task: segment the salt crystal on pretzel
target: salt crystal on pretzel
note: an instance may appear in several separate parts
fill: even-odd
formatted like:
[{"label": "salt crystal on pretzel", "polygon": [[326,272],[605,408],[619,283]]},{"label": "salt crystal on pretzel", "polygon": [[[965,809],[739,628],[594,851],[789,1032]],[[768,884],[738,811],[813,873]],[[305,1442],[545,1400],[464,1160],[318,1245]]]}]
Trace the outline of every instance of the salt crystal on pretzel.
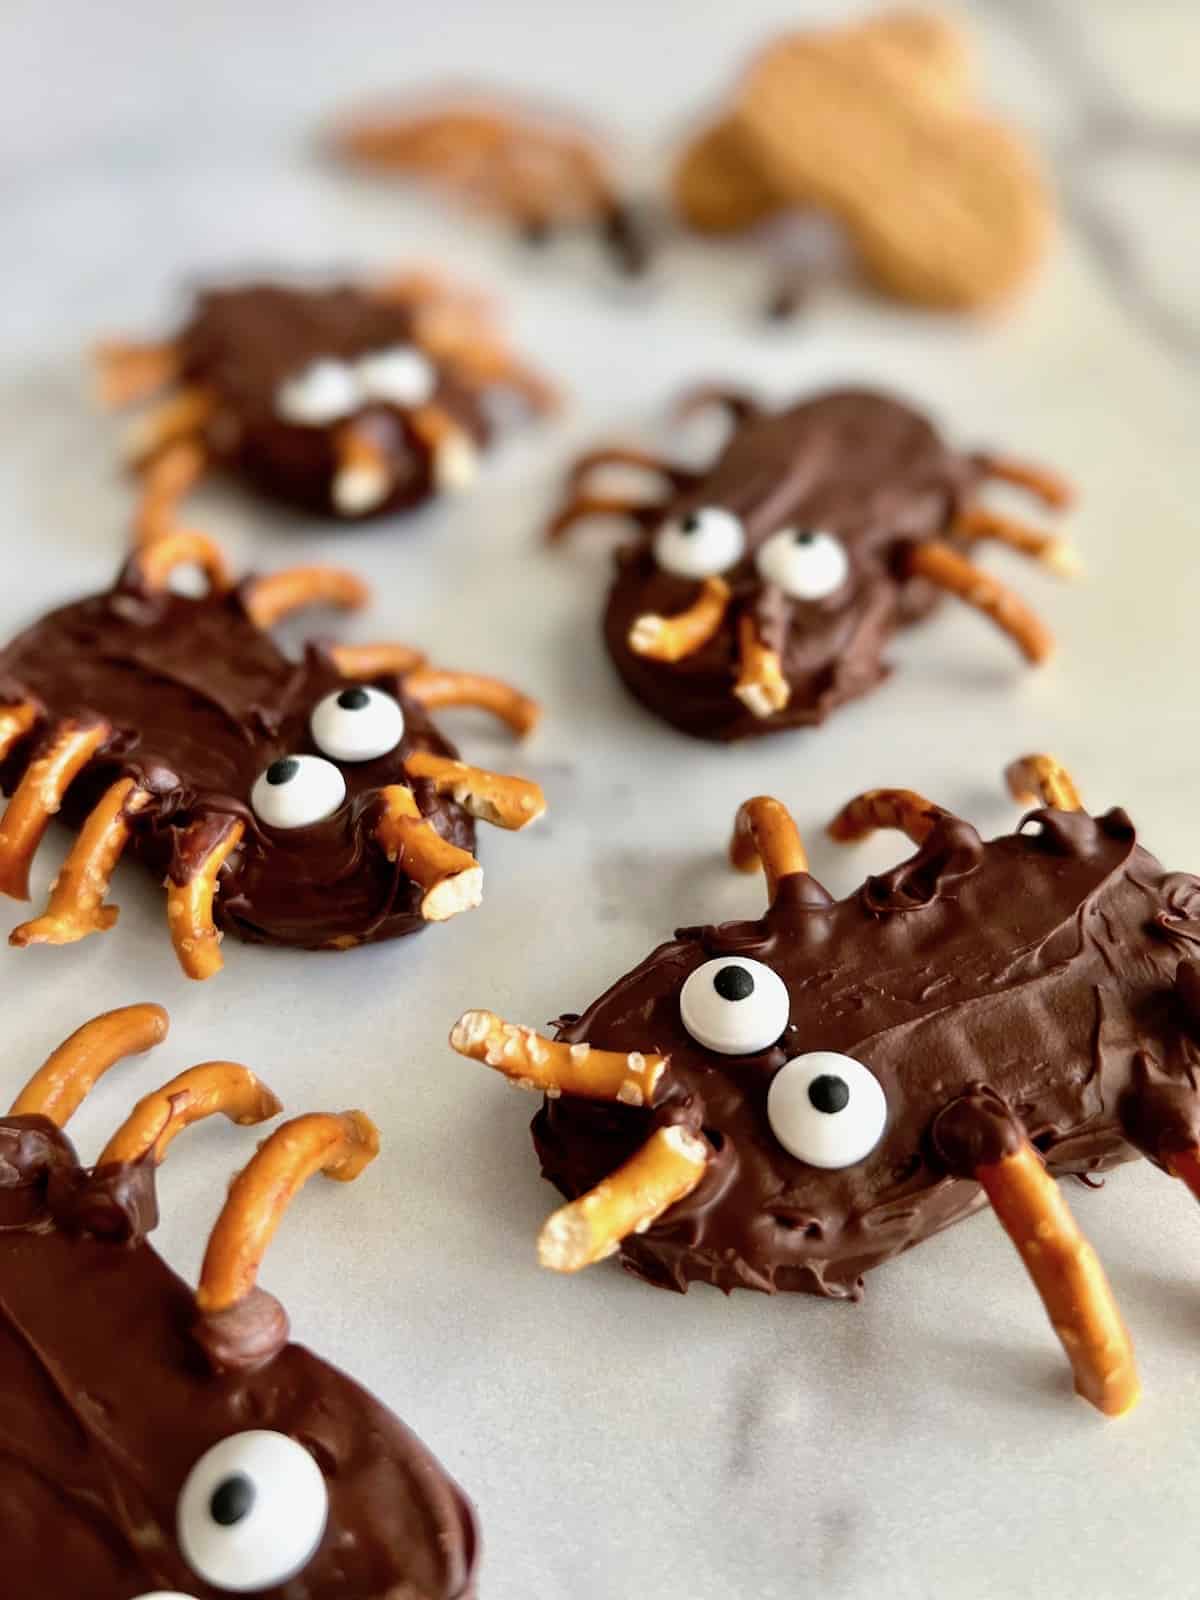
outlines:
[{"label": "salt crystal on pretzel", "polygon": [[651,1105],[669,1059],[656,1053],[607,1051],[585,1044],[568,1044],[545,1039],[529,1028],[507,1022],[490,1011],[475,1010],[466,1012],[455,1025],[450,1036],[451,1047],[466,1058],[479,1061],[532,1088],[633,1105]]}]

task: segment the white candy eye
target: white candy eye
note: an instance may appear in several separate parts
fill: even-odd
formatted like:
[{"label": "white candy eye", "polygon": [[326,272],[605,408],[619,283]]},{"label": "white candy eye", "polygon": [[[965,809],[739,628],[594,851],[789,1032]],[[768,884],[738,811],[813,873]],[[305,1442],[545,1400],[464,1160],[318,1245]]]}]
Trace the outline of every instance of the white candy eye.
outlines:
[{"label": "white candy eye", "polygon": [[775,971],[758,961],[725,956],[705,963],[689,975],[680,993],[680,1016],[689,1034],[707,1048],[725,1055],[751,1055],[772,1046],[784,1031],[789,1018],[789,1000],[786,987]]},{"label": "white candy eye", "polygon": [[720,506],[696,509],[664,523],[655,536],[653,547],[654,556],[659,568],[678,576],[701,579],[727,571],[741,560],[745,549],[745,535],[740,518]]},{"label": "white candy eye", "polygon": [[767,1098],[767,1114],[774,1136],[795,1158],[822,1169],[840,1169],[858,1163],[876,1146],[884,1130],[887,1114],[886,1098],[877,1078],[857,1060],[837,1052],[819,1051],[796,1056],[782,1067],[772,1081]]},{"label": "white candy eye", "polygon": [[250,798],[252,807],[261,822],[278,829],[300,828],[322,821],[339,808],[346,795],[345,779],[335,765],[319,757],[306,755],[284,756],[271,764],[254,783]]},{"label": "white candy eye", "polygon": [[833,594],[844,584],[849,573],[849,562],[844,545],[835,535],[820,530],[788,529],[774,535],[763,544],[757,553],[756,562],[760,576],[766,581],[777,585],[791,598],[802,600],[819,600]]},{"label": "white candy eye", "polygon": [[412,347],[399,346],[362,356],[355,364],[355,371],[366,397],[404,407],[421,406],[430,399],[436,389],[437,377],[434,367],[425,355]]},{"label": "white candy eye", "polygon": [[355,685],[330,694],[321,700],[313,710],[310,726],[314,741],[323,753],[337,761],[350,762],[370,761],[389,753],[398,746],[404,734],[405,720],[401,706],[392,696],[378,689]]},{"label": "white candy eye", "polygon": [[359,409],[363,399],[361,384],[355,371],[346,363],[333,358],[323,358],[314,361],[301,371],[279,385],[275,399],[276,412],[284,421],[304,426],[323,426],[342,419]]},{"label": "white candy eye", "polygon": [[177,1505],[177,1536],[183,1556],[198,1577],[219,1589],[240,1594],[285,1583],[305,1566],[323,1537],[328,1511],[328,1495],[323,1475],[310,1453],[288,1436],[267,1430],[252,1430],[232,1435],[210,1448],[193,1466],[184,1485]]}]

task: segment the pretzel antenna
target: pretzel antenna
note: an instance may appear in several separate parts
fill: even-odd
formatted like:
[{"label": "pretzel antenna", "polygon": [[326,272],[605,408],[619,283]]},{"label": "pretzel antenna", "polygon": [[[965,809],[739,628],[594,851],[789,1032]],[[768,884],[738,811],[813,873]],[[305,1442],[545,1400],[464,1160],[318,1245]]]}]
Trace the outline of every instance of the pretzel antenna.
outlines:
[{"label": "pretzel antenna", "polygon": [[168,1013],[159,1005],[144,1003],[114,1009],[89,1020],[68,1037],[45,1061],[13,1102],[10,1116],[40,1115],[64,1128],[101,1076],[120,1059],[150,1050],[165,1038],[169,1029]]},{"label": "pretzel antenna", "polygon": [[188,977],[202,981],[220,971],[223,965],[220,949],[220,935],[213,918],[213,905],[222,866],[241,841],[245,825],[239,818],[225,817],[199,819],[188,827],[179,841],[177,856],[189,865],[188,875],[179,882],[173,876],[167,879],[167,914],[170,936],[181,966]]},{"label": "pretzel antenna", "polygon": [[355,574],[345,570],[320,566],[304,566],[283,570],[251,580],[242,589],[243,602],[248,615],[258,627],[265,630],[298,611],[314,606],[330,606],[344,610],[357,610],[369,602],[369,587]]},{"label": "pretzel antenna", "polygon": [[165,590],[173,571],[181,565],[195,565],[205,574],[213,593],[227,593],[233,585],[232,574],[222,548],[215,540],[198,531],[177,530],[152,539],[137,549],[126,570],[128,577],[153,593]]},{"label": "pretzel antenna", "polygon": [[547,527],[546,536],[550,542],[557,542],[579,522],[595,518],[612,517],[625,518],[631,521],[645,534],[661,516],[663,505],[661,500],[639,501],[617,496],[590,494],[580,494],[572,497],[556,512]]},{"label": "pretzel antenna", "polygon": [[142,1099],[104,1147],[96,1166],[147,1161],[159,1165],[174,1137],[195,1122],[219,1113],[241,1127],[256,1124],[274,1117],[283,1109],[280,1100],[247,1068],[234,1062],[219,1060],[194,1065]]},{"label": "pretzel antenna", "polygon": [[766,875],[768,904],[774,903],[781,879],[808,871],[808,857],[792,814],[783,803],[769,796],[759,796],[742,803],[736,815],[729,853],[732,866],[739,871],[750,874],[761,868]]},{"label": "pretzel antenna", "polygon": [[1030,754],[1015,761],[1006,769],[1005,778],[1010,793],[1017,804],[1028,805],[1040,803],[1051,808],[1066,811],[1082,810],[1082,802],[1076,785],[1071,775],[1059,761],[1047,754]]},{"label": "pretzel antenna", "polygon": [[830,837],[838,843],[854,843],[865,839],[878,830],[893,829],[904,833],[914,844],[921,845],[941,819],[949,815],[947,811],[913,790],[898,788],[883,788],[864,792],[850,800],[827,826]]}]

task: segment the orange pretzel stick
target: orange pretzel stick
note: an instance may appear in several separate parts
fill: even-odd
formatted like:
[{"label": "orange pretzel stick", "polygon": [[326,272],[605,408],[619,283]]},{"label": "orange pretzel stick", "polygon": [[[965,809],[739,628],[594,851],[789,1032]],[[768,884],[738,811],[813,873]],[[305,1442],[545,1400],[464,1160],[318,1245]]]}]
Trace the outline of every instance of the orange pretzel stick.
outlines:
[{"label": "orange pretzel stick", "polygon": [[51,1054],[14,1101],[9,1115],[41,1115],[63,1128],[102,1075],[120,1059],[150,1050],[167,1036],[170,1018],[161,1006],[146,1003],[127,1006],[101,1014],[81,1026]]},{"label": "orange pretzel stick", "polygon": [[175,518],[180,502],[204,475],[208,464],[206,452],[201,444],[192,439],[182,439],[168,446],[144,468],[141,478],[141,491],[135,515],[135,535],[139,546],[149,543],[175,532]]},{"label": "orange pretzel stick", "polygon": [[329,648],[328,652],[338,672],[344,677],[359,680],[367,680],[383,676],[406,676],[425,665],[426,657],[422,651],[397,643],[355,645],[336,645]]},{"label": "orange pretzel stick", "polygon": [[632,447],[615,446],[596,449],[578,458],[571,467],[567,479],[568,489],[573,493],[583,491],[587,479],[600,470],[614,466],[627,467],[654,474],[664,481],[666,487],[674,489],[696,480],[696,475],[684,467],[679,467],[647,451]]},{"label": "orange pretzel stick", "polygon": [[987,477],[1025,489],[1053,509],[1066,509],[1075,500],[1075,489],[1065,478],[1048,468],[981,451],[972,458]]},{"label": "orange pretzel stick", "polygon": [[191,825],[177,846],[177,856],[190,864],[195,851],[190,846],[204,850],[183,882],[167,877],[167,919],[172,943],[183,971],[190,978],[203,981],[219,972],[224,964],[220,950],[221,935],[214,925],[213,908],[221,867],[243,838],[244,824],[239,818],[223,817],[214,820],[203,819]]},{"label": "orange pretzel stick", "polygon": [[424,751],[415,751],[404,760],[405,768],[410,777],[430,780],[439,794],[450,796],[477,818],[502,828],[518,831],[535,821],[544,813],[546,806],[543,790],[536,783],[516,777],[498,774]]},{"label": "orange pretzel stick", "polygon": [[150,591],[164,590],[175,567],[194,563],[206,575],[213,593],[226,593],[232,586],[232,576],[221,547],[207,535],[193,531],[181,530],[167,533],[141,545],[132,560],[132,569]]},{"label": "orange pretzel stick", "polygon": [[411,791],[402,785],[389,785],[380,792],[383,808],[374,832],[389,861],[398,862],[404,873],[424,891],[420,909],[425,921],[440,922],[480,905],[483,896],[483,870],[472,854],[442,837],[421,812]]},{"label": "orange pretzel stick", "polygon": [[362,1111],[353,1112],[313,1114],[297,1117],[274,1131],[235,1180],[208,1242],[196,1297],[197,1308],[206,1314],[224,1310],[242,1300],[255,1286],[261,1260],[290,1202],[308,1179],[319,1172],[341,1183],[355,1179],[379,1152],[379,1134],[373,1123]]},{"label": "orange pretzel stick", "polygon": [[130,819],[150,803],[152,795],[131,777],[114,782],[88,816],[52,887],[45,914],[13,929],[8,942],[19,949],[34,944],[63,945],[111,928],[118,919],[118,908],[103,904],[113,871],[131,835]]},{"label": "orange pretzel stick", "polygon": [[386,501],[395,484],[393,465],[388,453],[369,427],[352,420],[338,428],[332,441],[336,464],[331,486],[331,496],[336,511],[347,516],[362,515],[376,509]]},{"label": "orange pretzel stick", "polygon": [[470,489],[478,474],[479,452],[474,440],[468,431],[443,407],[434,403],[427,403],[408,412],[408,421],[430,454],[434,483],[438,489],[453,493]]},{"label": "orange pretzel stick", "polygon": [[126,433],[125,454],[133,465],[140,466],[170,446],[182,440],[201,440],[216,408],[216,398],[207,390],[195,386],[180,390],[134,422]]},{"label": "orange pretzel stick", "polygon": [[617,496],[586,495],[572,496],[555,514],[547,526],[546,537],[549,542],[558,542],[576,523],[596,517],[628,517],[644,529],[661,515],[662,501],[633,501]]},{"label": "orange pretzel stick", "polygon": [[191,1124],[220,1112],[239,1127],[257,1124],[276,1116],[282,1109],[282,1103],[248,1068],[236,1063],[221,1060],[202,1063],[191,1067],[160,1088],[142,1098],[103,1149],[96,1166],[147,1160],[158,1166],[174,1138]]},{"label": "orange pretzel stick", "polygon": [[630,650],[638,656],[666,663],[677,662],[695,654],[705,646],[718,632],[728,610],[732,593],[724,579],[714,575],[702,581],[697,598],[686,610],[669,617],[648,613],[637,618],[629,630],[628,643]]},{"label": "orange pretzel stick", "polygon": [[865,839],[879,829],[895,829],[905,834],[915,844],[922,844],[937,822],[948,813],[913,790],[884,788],[864,792],[848,801],[827,827],[830,837],[838,843],[854,843]]},{"label": "orange pretzel stick", "polygon": [[149,397],[176,382],[180,375],[180,352],[173,342],[138,342],[114,339],[100,342],[93,350],[92,359],[96,377],[99,403],[106,409],[119,409]]},{"label": "orange pretzel stick", "polygon": [[953,532],[969,538],[994,540],[1040,562],[1061,578],[1079,577],[1082,571],[1082,561],[1071,543],[1059,535],[1031,527],[1018,520],[979,506],[967,509],[955,523]]},{"label": "orange pretzel stick", "polygon": [[488,303],[447,289],[418,303],[414,335],[422,348],[439,361],[451,365],[475,387],[503,387],[520,396],[534,412],[551,413],[561,408],[561,396],[557,388],[538,372],[523,363],[494,329]]},{"label": "orange pretzel stick", "polygon": [[48,742],[26,768],[0,821],[0,893],[22,900],[29,899],[28,871],[52,816],[58,812],[68,787],[108,739],[112,731],[108,723],[98,719],[90,721],[64,721],[55,728]]},{"label": "orange pretzel stick", "polygon": [[1038,665],[1053,653],[1054,640],[1047,628],[1015,593],[967,560],[945,543],[926,540],[911,547],[908,560],[909,575],[922,577],[985,614],[1007,633],[1029,661]]},{"label": "orange pretzel stick", "polygon": [[549,1216],[538,1237],[539,1263],[558,1272],[573,1273],[616,1252],[623,1238],[646,1230],[675,1204],[693,1191],[703,1178],[707,1163],[707,1148],[703,1139],[676,1124],[658,1129],[630,1159],[591,1190]]},{"label": "orange pretzel stick", "polygon": [[428,709],[447,707],[472,707],[488,711],[505,723],[521,738],[530,734],[540,720],[541,708],[538,703],[502,681],[482,675],[429,668],[414,673],[406,679],[404,686],[406,692]]},{"label": "orange pretzel stick", "polygon": [[1006,768],[1005,777],[1010,794],[1018,804],[1031,805],[1040,802],[1048,807],[1065,811],[1082,810],[1082,803],[1074,781],[1069,772],[1054,757],[1044,754],[1030,754],[1015,761]]},{"label": "orange pretzel stick", "polygon": [[780,879],[808,871],[807,855],[794,820],[786,806],[770,796],[760,796],[744,802],[737,811],[730,847],[730,861],[736,870],[749,874],[763,867],[767,881],[768,903],[774,903]]},{"label": "orange pretzel stick", "polygon": [[32,731],[39,719],[39,710],[33,701],[23,701],[18,703],[0,706],[0,761],[4,760],[17,743]]},{"label": "orange pretzel stick", "polygon": [[488,1010],[466,1011],[450,1033],[450,1046],[460,1055],[497,1069],[520,1086],[555,1096],[564,1093],[635,1106],[652,1104],[660,1082],[670,1062],[668,1057],[651,1053],[611,1051],[595,1048],[586,1043],[571,1044],[548,1040],[527,1027],[509,1023]]},{"label": "orange pretzel stick", "polygon": [[787,707],[791,696],[791,689],[784,675],[779,653],[761,641],[754,618],[743,614],[738,625],[739,653],[739,671],[734,693],[755,717],[763,719]]},{"label": "orange pretzel stick", "polygon": [[258,627],[267,629],[298,610],[323,604],[345,610],[356,610],[366,605],[370,597],[369,587],[354,574],[342,569],[312,566],[287,569],[249,581],[244,590],[244,603],[248,614]]}]

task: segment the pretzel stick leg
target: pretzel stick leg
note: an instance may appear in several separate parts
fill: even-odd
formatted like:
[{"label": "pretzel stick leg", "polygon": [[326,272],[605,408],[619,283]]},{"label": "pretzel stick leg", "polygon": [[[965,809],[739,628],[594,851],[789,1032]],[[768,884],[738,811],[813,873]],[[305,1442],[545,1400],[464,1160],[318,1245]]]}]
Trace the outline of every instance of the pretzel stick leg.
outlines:
[{"label": "pretzel stick leg", "polygon": [[545,812],[545,798],[540,786],[528,780],[497,774],[424,751],[415,751],[405,759],[405,767],[410,777],[430,780],[439,794],[450,796],[477,818],[496,826],[515,831],[522,829],[538,819]]},{"label": "pretzel stick leg", "polygon": [[4,760],[19,741],[27,736],[34,728],[40,716],[32,700],[8,705],[0,705],[0,763]]},{"label": "pretzel stick leg", "polygon": [[409,411],[407,419],[429,453],[435,486],[441,491],[456,493],[469,489],[478,477],[479,453],[473,438],[445,409],[432,402]]},{"label": "pretzel stick leg", "polygon": [[677,1125],[659,1128],[625,1164],[587,1193],[554,1213],[544,1224],[537,1243],[541,1265],[562,1272],[575,1272],[616,1252],[625,1236],[645,1231],[671,1207],[695,1189],[704,1176],[708,1152],[703,1140]]},{"label": "pretzel stick leg", "polygon": [[130,819],[150,803],[152,796],[130,777],[113,784],[87,818],[52,888],[45,914],[19,926],[10,935],[10,944],[22,948],[34,944],[60,945],[74,942],[94,933],[106,931],[117,922],[118,908],[104,904],[112,873],[131,834]]},{"label": "pretzel stick leg", "polygon": [[626,467],[657,475],[667,489],[678,489],[698,481],[695,473],[644,450],[620,446],[601,448],[587,453],[576,460],[569,471],[567,481],[568,489],[573,493],[585,492],[587,480],[597,472],[612,466]]},{"label": "pretzel stick leg", "polygon": [[148,464],[141,475],[141,492],[135,518],[135,536],[139,545],[147,544],[175,532],[176,513],[183,498],[203,477],[207,469],[207,456],[203,446],[194,440],[184,439],[169,446]]},{"label": "pretzel stick leg", "polygon": [[28,871],[52,816],[58,812],[68,787],[110,736],[111,727],[99,720],[90,722],[65,721],[56,728],[46,746],[28,765],[0,821],[0,893],[22,900],[29,899]]},{"label": "pretzel stick leg", "polygon": [[337,645],[330,647],[329,654],[338,672],[344,677],[357,680],[370,680],[378,677],[394,675],[404,677],[426,665],[426,657],[420,650],[396,643],[356,645]]},{"label": "pretzel stick leg", "polygon": [[784,675],[779,653],[762,642],[754,618],[744,614],[739,621],[739,671],[734,693],[755,717],[764,719],[785,708],[790,701],[791,689]]},{"label": "pretzel stick leg", "polygon": [[105,409],[115,410],[148,398],[175,382],[179,378],[180,362],[178,348],[171,342],[137,342],[121,340],[107,340],[97,345],[92,354],[99,401]]},{"label": "pretzel stick leg", "polygon": [[429,922],[441,922],[481,904],[484,873],[474,856],[443,838],[421,813],[410,790],[397,784],[381,790],[383,809],[376,827],[376,837],[390,861],[397,861],[406,875],[422,889],[421,916]]},{"label": "pretzel stick leg", "polygon": [[751,874],[761,867],[767,878],[768,903],[774,903],[780,878],[808,871],[808,858],[797,828],[789,810],[780,801],[768,796],[759,796],[743,803],[736,815],[730,846],[730,861],[736,870]]},{"label": "pretzel stick leg", "polygon": [[82,1025],[50,1055],[12,1104],[10,1116],[40,1114],[63,1128],[101,1076],[120,1059],[152,1049],[166,1037],[170,1020],[161,1005],[137,1004],[106,1012]]},{"label": "pretzel stick leg", "polygon": [[185,861],[190,859],[189,841],[193,841],[206,852],[192,867],[187,878],[181,881],[167,878],[167,919],[172,943],[183,971],[191,979],[204,980],[218,973],[224,965],[220,950],[221,936],[213,921],[213,905],[222,866],[243,838],[244,824],[239,819],[225,818],[216,827],[206,819],[193,824],[181,842],[178,853]]},{"label": "pretzel stick leg", "polygon": [[912,546],[909,556],[909,575],[923,577],[987,616],[1008,635],[1031,663],[1040,664],[1052,654],[1055,642],[1048,629],[1014,592],[964,558],[947,544],[936,541],[926,541]]},{"label": "pretzel stick leg", "polygon": [[1066,811],[1082,810],[1082,802],[1073,779],[1068,771],[1053,757],[1043,754],[1033,754],[1018,759],[1006,769],[1005,777],[1011,795],[1018,804],[1035,804],[1039,802],[1051,808]]},{"label": "pretzel stick leg", "polygon": [[300,567],[280,571],[251,581],[244,589],[244,601],[247,612],[258,627],[266,629],[299,610],[318,605],[326,605],[345,610],[359,609],[368,602],[370,595],[367,585],[354,574],[340,569],[321,567]]},{"label": "pretzel stick leg", "polygon": [[131,560],[129,571],[148,591],[157,592],[164,591],[174,570],[181,565],[195,565],[205,574],[213,593],[222,594],[232,588],[232,575],[221,547],[207,535],[190,530],[179,530],[161,534],[142,544]]},{"label": "pretzel stick leg", "polygon": [[450,1045],[458,1054],[483,1063],[503,1073],[521,1087],[545,1093],[552,1099],[563,1093],[635,1106],[650,1105],[669,1063],[667,1057],[658,1054],[601,1050],[586,1043],[571,1044],[545,1039],[531,1029],[507,1022],[488,1010],[467,1011],[451,1030]]},{"label": "pretzel stick leg", "polygon": [[547,525],[546,536],[549,542],[558,542],[578,522],[598,517],[616,517],[632,519],[639,527],[647,528],[661,516],[662,501],[631,501],[622,497],[586,494],[572,496],[555,514]]},{"label": "pretzel stick leg", "polygon": [[828,826],[829,837],[839,843],[855,843],[867,838],[877,830],[892,829],[902,832],[915,844],[923,843],[936,823],[948,813],[913,790],[885,788],[865,792],[848,801]]},{"label": "pretzel stick leg", "polygon": [[414,673],[406,679],[404,686],[406,692],[428,709],[448,707],[472,707],[487,711],[505,723],[521,738],[530,734],[536,726],[541,714],[540,705],[513,687],[497,679],[471,673],[445,671],[429,668]]},{"label": "pretzel stick leg", "polygon": [[728,584],[721,577],[709,577],[703,581],[696,599],[686,610],[669,617],[649,612],[637,618],[629,630],[628,647],[635,655],[666,663],[674,663],[696,654],[717,634],[728,610],[731,594]]},{"label": "pretzel stick leg", "polygon": [[331,487],[333,505],[340,515],[351,517],[364,515],[380,507],[391,494],[395,481],[390,456],[367,427],[352,421],[337,430],[333,440],[336,465]]},{"label": "pretzel stick leg", "polygon": [[988,477],[1025,489],[1052,509],[1064,509],[1070,506],[1075,498],[1074,488],[1064,477],[1045,467],[990,453],[978,453],[974,459]]},{"label": "pretzel stick leg", "polygon": [[175,1137],[195,1122],[219,1113],[240,1126],[255,1125],[276,1116],[282,1109],[281,1101],[247,1067],[223,1060],[201,1063],[186,1070],[162,1087],[142,1098],[102,1151],[96,1166],[149,1160],[158,1166]]},{"label": "pretzel stick leg", "polygon": [[1018,520],[976,505],[966,510],[955,525],[953,532],[968,538],[993,540],[1040,562],[1059,577],[1069,578],[1079,576],[1082,571],[1082,562],[1078,553],[1068,540],[1059,535],[1031,527]]},{"label": "pretzel stick leg", "polygon": [[136,466],[146,463],[168,447],[185,440],[196,442],[201,440],[216,408],[215,397],[206,390],[193,387],[182,389],[144,415],[137,418],[126,433],[125,452],[128,460]]}]

